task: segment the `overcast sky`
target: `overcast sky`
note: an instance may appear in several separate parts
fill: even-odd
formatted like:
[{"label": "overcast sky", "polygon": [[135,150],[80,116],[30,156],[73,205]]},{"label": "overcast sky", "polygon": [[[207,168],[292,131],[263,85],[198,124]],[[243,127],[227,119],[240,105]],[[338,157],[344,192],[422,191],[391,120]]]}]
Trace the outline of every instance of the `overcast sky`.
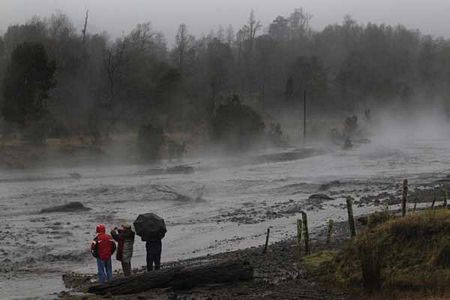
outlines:
[{"label": "overcast sky", "polygon": [[256,17],[266,26],[278,15],[286,16],[295,8],[302,7],[313,15],[312,23],[313,29],[320,29],[331,23],[341,22],[346,13],[352,16],[360,23],[372,22],[379,23],[383,22],[394,25],[403,24],[410,28],[419,29],[424,33],[442,36],[450,38],[450,0],[297,0],[0,0],[0,32],[4,32],[9,25],[24,22],[34,15],[43,16],[48,16],[56,11],[60,11],[68,15],[79,29],[83,21],[85,10],[89,9],[90,14],[88,31],[93,32],[107,31],[114,36],[119,36],[123,33],[127,33],[135,24],[150,21],[155,29],[163,32],[171,43],[179,23],[185,23],[192,34],[198,35],[208,32],[212,29],[217,29],[219,25],[225,25],[231,24],[237,29],[245,23],[251,9],[254,9]]}]

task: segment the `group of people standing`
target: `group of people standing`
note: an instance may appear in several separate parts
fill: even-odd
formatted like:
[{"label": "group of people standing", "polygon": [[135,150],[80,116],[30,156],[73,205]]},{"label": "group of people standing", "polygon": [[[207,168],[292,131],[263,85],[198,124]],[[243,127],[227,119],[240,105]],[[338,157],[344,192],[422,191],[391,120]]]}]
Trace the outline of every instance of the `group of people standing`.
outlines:
[{"label": "group of people standing", "polygon": [[[103,223],[96,226],[96,235],[91,244],[91,254],[97,259],[98,275],[99,282],[102,284],[112,280],[112,265],[111,258],[115,251],[116,253],[116,259],[121,262],[123,273],[126,277],[131,276],[131,259],[133,255],[133,250],[135,237],[135,233],[130,225],[125,224],[118,228],[116,227],[112,230],[110,235],[106,233],[106,227]],[[162,246],[161,239],[146,240],[147,264],[147,271],[158,270],[160,269],[160,265]]]}]

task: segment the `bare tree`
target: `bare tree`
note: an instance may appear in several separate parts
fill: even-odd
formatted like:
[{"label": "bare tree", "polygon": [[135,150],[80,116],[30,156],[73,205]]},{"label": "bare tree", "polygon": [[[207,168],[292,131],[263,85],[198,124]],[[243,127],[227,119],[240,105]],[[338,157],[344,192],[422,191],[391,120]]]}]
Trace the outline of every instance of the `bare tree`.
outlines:
[{"label": "bare tree", "polygon": [[248,22],[247,24],[243,26],[243,31],[245,35],[245,37],[248,42],[248,51],[251,52],[253,51],[254,43],[257,31],[259,31],[262,27],[260,21],[256,21],[254,14],[254,11],[252,10],[249,17]]},{"label": "bare tree", "polygon": [[299,9],[295,9],[288,19],[290,29],[291,33],[291,39],[297,39],[303,36],[306,36],[310,34],[311,30],[310,26],[310,22],[312,18],[312,16],[301,8]]},{"label": "bare tree", "polygon": [[185,68],[186,56],[194,41],[194,37],[188,33],[187,27],[185,24],[181,24],[178,29],[175,40],[175,47],[174,51],[176,56],[176,62],[180,71],[181,74],[183,74]]},{"label": "bare tree", "polygon": [[152,23],[148,22],[147,23],[139,24],[134,28],[128,37],[129,40],[133,46],[142,51],[149,50],[151,47],[153,43],[153,38],[154,38],[156,34],[152,29],[151,24]]},{"label": "bare tree", "polygon": [[88,19],[89,14],[89,10],[86,10],[84,25],[82,31],[82,42],[84,43],[85,41],[87,29]]},{"label": "bare tree", "polygon": [[234,30],[232,26],[233,25],[229,25],[226,30],[226,41],[230,47],[233,46],[234,40],[235,42],[235,37]]},{"label": "bare tree", "polygon": [[119,90],[118,86],[120,77],[122,74],[122,68],[125,62],[125,56],[126,42],[123,40],[118,40],[114,46],[106,50],[104,56],[104,67],[107,75],[108,83],[108,95],[107,99],[106,106],[112,111],[114,104],[117,93],[118,94]]}]

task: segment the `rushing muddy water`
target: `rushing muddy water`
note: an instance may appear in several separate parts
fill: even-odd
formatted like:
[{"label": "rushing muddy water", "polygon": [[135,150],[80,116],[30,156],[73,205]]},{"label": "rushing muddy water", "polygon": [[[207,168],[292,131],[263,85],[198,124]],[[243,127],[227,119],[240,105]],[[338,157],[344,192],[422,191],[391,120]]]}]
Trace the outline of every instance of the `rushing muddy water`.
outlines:
[{"label": "rushing muddy water", "polygon": [[[352,195],[357,199],[365,195],[378,194],[384,190],[396,196],[402,179],[408,177],[413,186],[445,177],[450,169],[450,139],[439,139],[397,143],[393,140],[388,146],[375,143],[362,145],[349,151],[332,150],[290,149],[237,158],[190,159],[182,163],[193,168],[157,169],[151,166],[131,165],[40,169],[36,170],[0,171],[0,299],[49,296],[64,289],[60,275],[69,271],[95,272],[96,265],[88,250],[97,223],[105,223],[108,227],[133,222],[139,213],[154,212],[164,217],[168,226],[168,232],[163,242],[163,262],[263,244],[266,228],[271,227],[271,241],[280,240],[295,234],[295,223],[301,209],[308,210],[310,228],[321,226],[330,218],[340,220],[345,218],[344,196]],[[92,210],[78,212],[40,213],[41,209],[74,201],[78,201]],[[143,241],[136,240],[133,264],[135,268],[145,264],[145,249]],[[364,203],[354,207],[357,214],[382,208],[372,203]],[[334,199],[308,199],[310,194],[324,194]],[[114,270],[120,265],[114,261]]]}]

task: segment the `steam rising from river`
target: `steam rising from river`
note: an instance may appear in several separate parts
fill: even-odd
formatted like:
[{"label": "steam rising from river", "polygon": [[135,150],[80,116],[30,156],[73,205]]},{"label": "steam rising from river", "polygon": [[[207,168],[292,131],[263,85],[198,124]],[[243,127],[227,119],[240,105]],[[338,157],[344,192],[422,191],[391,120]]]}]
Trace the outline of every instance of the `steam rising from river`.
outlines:
[{"label": "steam rising from river", "polygon": [[407,143],[416,140],[429,140],[446,139],[450,137],[450,125],[448,116],[445,111],[445,107],[441,102],[436,103],[431,103],[427,106],[421,105],[422,106],[415,105],[412,107],[398,105],[378,112],[373,126],[373,142],[380,144],[393,144]]},{"label": "steam rising from river", "polygon": [[[84,271],[95,272],[95,265],[87,249],[96,224],[103,221],[109,227],[126,222],[131,224],[139,213],[152,211],[164,216],[169,228],[164,243],[164,261],[224,251],[261,244],[266,227],[272,227],[272,242],[294,235],[295,222],[300,209],[307,209],[312,228],[323,225],[329,217],[340,221],[346,215],[342,206],[346,195],[352,195],[357,199],[365,195],[377,194],[384,191],[396,194],[396,184],[408,176],[412,186],[434,181],[450,171],[450,141],[448,121],[441,109],[424,109],[415,111],[389,110],[373,112],[373,119],[367,126],[371,143],[356,145],[346,152],[339,147],[329,148],[318,147],[315,143],[295,148],[267,150],[248,154],[243,157],[195,157],[185,159],[182,163],[192,167],[195,173],[154,171],[154,166],[126,164],[118,165],[56,167],[33,170],[0,171],[0,236],[2,263],[0,270],[0,298],[28,296],[22,293],[28,290],[30,295],[44,295],[61,289],[60,274],[67,271]],[[84,212],[40,214],[42,208],[63,204],[70,201],[79,201],[93,210]],[[136,251],[133,263],[135,267],[143,265],[145,261],[143,242],[136,241]],[[326,193],[334,199],[318,202],[308,198],[312,193]],[[354,209],[357,214],[379,209],[370,203]],[[164,163],[170,166],[180,162]]]}]

